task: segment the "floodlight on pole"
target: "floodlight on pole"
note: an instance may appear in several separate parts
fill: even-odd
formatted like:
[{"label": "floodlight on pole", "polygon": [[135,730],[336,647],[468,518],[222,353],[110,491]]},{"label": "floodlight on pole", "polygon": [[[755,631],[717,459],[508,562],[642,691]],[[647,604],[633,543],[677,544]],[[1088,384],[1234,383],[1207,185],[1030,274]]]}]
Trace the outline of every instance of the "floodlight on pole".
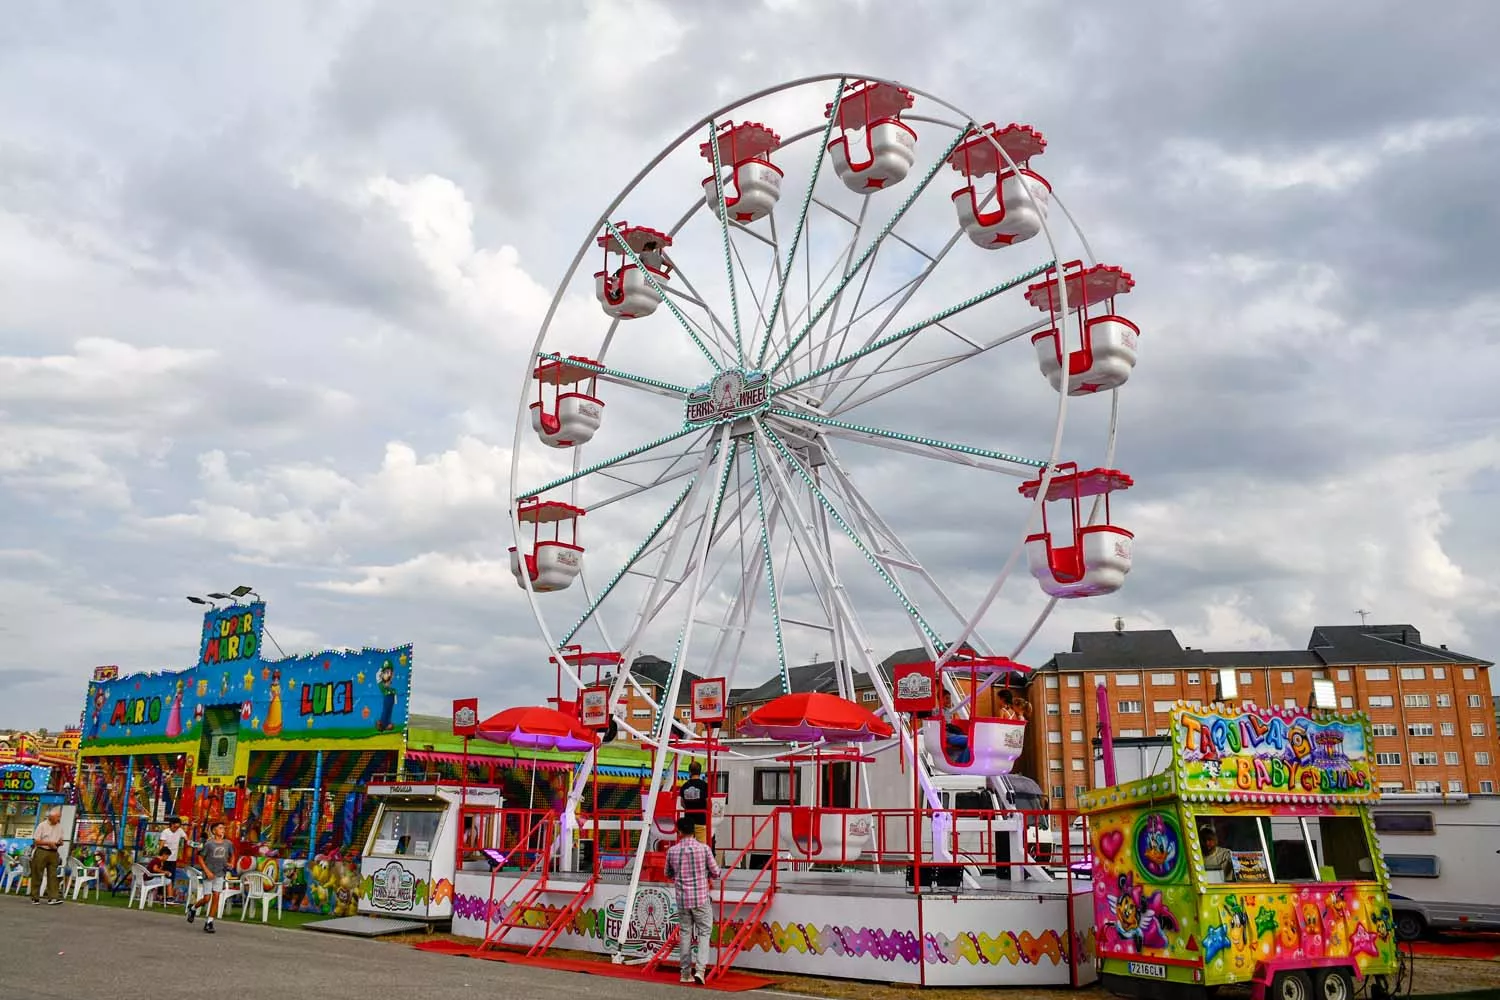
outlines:
[{"label": "floodlight on pole", "polygon": [[201,597],[189,595],[185,598],[194,604],[208,606],[213,606],[213,602]]},{"label": "floodlight on pole", "polygon": [[254,595],[254,591],[250,586],[244,585],[239,585],[230,592],[234,598],[242,598],[248,595]]},{"label": "floodlight on pole", "polygon": [[210,592],[207,596],[216,600],[221,600],[230,601],[234,599],[228,594],[220,592]]}]

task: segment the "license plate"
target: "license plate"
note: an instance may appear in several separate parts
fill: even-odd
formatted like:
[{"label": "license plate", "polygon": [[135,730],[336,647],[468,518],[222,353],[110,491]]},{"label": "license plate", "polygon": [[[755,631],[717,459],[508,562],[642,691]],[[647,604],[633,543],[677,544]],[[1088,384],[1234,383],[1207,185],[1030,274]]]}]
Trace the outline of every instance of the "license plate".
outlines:
[{"label": "license plate", "polygon": [[1127,963],[1127,971],[1129,975],[1148,978],[1163,979],[1167,978],[1167,967],[1163,964],[1132,961]]}]

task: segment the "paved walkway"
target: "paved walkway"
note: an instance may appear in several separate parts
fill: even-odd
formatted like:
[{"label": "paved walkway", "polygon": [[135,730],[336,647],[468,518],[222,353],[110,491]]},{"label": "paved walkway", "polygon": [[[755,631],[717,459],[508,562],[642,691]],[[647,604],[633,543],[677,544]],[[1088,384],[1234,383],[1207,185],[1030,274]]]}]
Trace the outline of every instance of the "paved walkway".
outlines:
[{"label": "paved walkway", "polygon": [[[424,953],[404,946],[305,931],[265,927],[232,920],[217,922],[215,935],[204,934],[199,923],[189,926],[181,916],[76,903],[35,907],[22,895],[0,897],[0,995],[22,997],[83,997],[104,1000],[200,1000],[214,996],[269,998],[451,1000],[456,996],[504,997],[508,1000],[612,1000],[620,995],[622,983],[611,979]],[[631,982],[632,1000],[684,1000],[691,995],[720,997],[724,994]]]}]

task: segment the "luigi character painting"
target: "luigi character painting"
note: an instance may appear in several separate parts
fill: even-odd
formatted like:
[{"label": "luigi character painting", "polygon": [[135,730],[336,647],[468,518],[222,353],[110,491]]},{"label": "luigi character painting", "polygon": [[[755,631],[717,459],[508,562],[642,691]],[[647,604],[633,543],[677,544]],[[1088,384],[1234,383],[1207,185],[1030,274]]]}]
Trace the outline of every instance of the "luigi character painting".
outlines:
[{"label": "luigi character painting", "polygon": [[382,699],[381,713],[376,726],[377,731],[383,732],[393,728],[392,721],[397,699],[397,691],[393,684],[394,678],[394,668],[390,660],[384,661],[377,674],[377,686]]}]

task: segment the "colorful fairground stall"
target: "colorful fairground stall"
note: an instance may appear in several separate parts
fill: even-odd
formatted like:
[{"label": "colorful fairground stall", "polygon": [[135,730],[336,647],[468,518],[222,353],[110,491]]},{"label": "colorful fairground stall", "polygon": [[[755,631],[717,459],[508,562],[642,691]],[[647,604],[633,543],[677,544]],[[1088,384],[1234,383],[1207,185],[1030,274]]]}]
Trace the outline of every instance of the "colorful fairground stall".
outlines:
[{"label": "colorful fairground stall", "polygon": [[219,607],[205,614],[195,665],[183,671],[120,675],[116,668],[100,668],[89,686],[77,784],[77,852],[94,854],[103,863],[105,888],[123,886],[134,858],[153,849],[172,817],[184,817],[195,840],[211,822],[223,819],[237,848],[236,866],[258,868],[283,885],[284,907],[353,915],[361,888],[357,858],[372,812],[364,787],[377,775],[398,771],[405,743],[413,648],[331,651],[273,659],[263,657],[264,602]]},{"label": "colorful fairground stall", "polygon": [[1377,847],[1368,807],[1379,798],[1368,718],[1362,714],[1310,713],[1304,710],[1178,704],[1171,717],[1172,761],[1166,772],[1086,793],[1081,804],[1090,818],[1098,957],[1103,983],[1117,994],[1148,997],[1199,996],[1222,984],[1249,983],[1257,996],[1269,995],[1281,1000],[1345,1000],[1369,979],[1373,997],[1388,996],[1398,965],[1385,866]]},{"label": "colorful fairground stall", "polygon": [[56,733],[17,731],[0,736],[0,868],[17,863],[31,845],[33,829],[48,810],[55,806],[63,809],[65,825],[73,820],[71,794],[79,737],[77,728]]}]

